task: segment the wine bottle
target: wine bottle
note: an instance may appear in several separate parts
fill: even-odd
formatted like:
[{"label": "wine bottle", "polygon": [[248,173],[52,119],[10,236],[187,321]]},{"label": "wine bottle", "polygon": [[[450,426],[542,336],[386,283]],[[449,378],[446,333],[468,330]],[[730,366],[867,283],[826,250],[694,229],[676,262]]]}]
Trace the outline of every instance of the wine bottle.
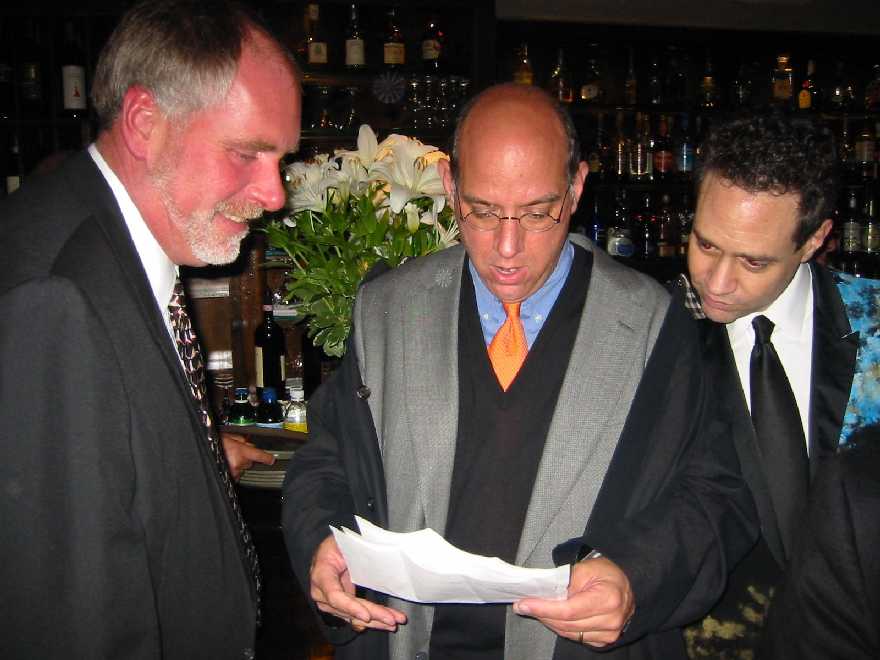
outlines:
[{"label": "wine bottle", "polygon": [[10,133],[8,153],[7,152],[5,179],[5,189],[6,195],[10,195],[20,187],[23,177],[23,165],[19,145],[18,137],[16,133]]},{"label": "wine bottle", "polygon": [[571,83],[571,79],[565,64],[563,48],[558,48],[557,61],[549,79],[547,87],[548,92],[555,97],[559,101],[565,103],[571,103],[573,100],[573,93]]},{"label": "wine bottle", "polygon": [[74,24],[69,21],[65,25],[64,30],[65,34],[63,47],[61,53],[61,71],[63,100],[62,109],[64,115],[73,119],[84,119],[87,106],[87,98],[84,59],[83,53],[76,36]]},{"label": "wine bottle", "polygon": [[320,11],[318,3],[309,3],[307,8],[309,21],[309,31],[307,39],[307,59],[309,66],[315,66],[322,67],[328,63],[328,44],[323,31],[320,20]]},{"label": "wine bottle", "polygon": [[513,82],[518,84],[529,85],[534,84],[534,76],[532,67],[528,52],[528,44],[523,42],[517,54],[517,59],[513,73]]},{"label": "wine bottle", "polygon": [[394,7],[388,10],[387,19],[387,24],[383,44],[383,64],[389,68],[398,68],[405,65],[405,42],[401,31],[397,21],[396,10]]},{"label": "wine bottle", "polygon": [[365,65],[365,42],[360,28],[358,8],[356,4],[351,4],[350,9],[349,20],[346,31],[345,50],[345,66],[349,69],[362,69]]},{"label": "wine bottle", "polygon": [[263,320],[256,329],[254,337],[255,355],[256,385],[260,387],[274,387],[276,392],[283,392],[285,377],[285,349],[284,330],[275,322],[271,294],[268,293],[263,305]]},{"label": "wine bottle", "polygon": [[444,51],[446,36],[439,26],[439,21],[436,15],[431,15],[429,19],[422,38],[421,47],[421,55],[423,68],[426,73],[438,74],[442,72],[445,60]]},{"label": "wine bottle", "polygon": [[813,111],[819,108],[818,98],[819,88],[815,80],[815,63],[813,59],[807,61],[806,75],[801,84],[801,89],[798,94],[797,101],[797,106],[800,111]]},{"label": "wine bottle", "polygon": [[25,33],[19,47],[19,86],[21,103],[23,114],[31,118],[43,116],[45,108],[45,96],[43,86],[43,78],[42,51],[39,28],[33,19],[26,22]]}]

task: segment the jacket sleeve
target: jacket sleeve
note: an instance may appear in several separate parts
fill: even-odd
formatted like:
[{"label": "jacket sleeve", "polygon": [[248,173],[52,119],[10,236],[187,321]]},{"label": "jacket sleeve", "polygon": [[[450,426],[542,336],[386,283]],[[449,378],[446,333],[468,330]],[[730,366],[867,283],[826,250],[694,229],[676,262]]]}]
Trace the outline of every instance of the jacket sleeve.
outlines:
[{"label": "jacket sleeve", "polygon": [[5,320],[0,325],[0,445],[4,459],[0,463],[0,516],[4,529],[0,543],[0,582],[6,597],[0,600],[0,643],[3,658],[157,658],[161,653],[159,628],[142,524],[132,512],[136,480],[130,445],[130,420],[120,368],[96,313],[76,287],[62,278],[33,279],[0,295]]},{"label": "jacket sleeve", "polygon": [[678,302],[673,302],[646,368],[595,510],[600,514],[591,520],[583,541],[609,557],[627,573],[635,596],[636,613],[620,643],[626,643],[649,633],[685,625],[705,614],[724,591],[728,572],[751,548],[758,536],[757,516],[751,495],[741,475],[728,421],[722,415],[724,397],[739,394],[718,391],[710,363],[703,359],[697,324]]},{"label": "jacket sleeve", "polygon": [[[292,457],[283,488],[282,525],[291,563],[306,596],[310,591],[309,572],[313,555],[318,545],[330,534],[329,525],[357,528],[354,517],[358,515],[380,526],[386,525],[384,476],[372,419],[367,402],[368,392],[362,386],[352,341],[349,340],[348,350],[340,365],[327,382],[318,388],[308,403],[307,415],[309,430],[308,442]],[[355,636],[350,628],[334,626],[335,620],[318,612],[309,599],[329,640],[334,643],[342,643]],[[382,602],[382,596],[366,592],[364,596],[378,602]]]}]

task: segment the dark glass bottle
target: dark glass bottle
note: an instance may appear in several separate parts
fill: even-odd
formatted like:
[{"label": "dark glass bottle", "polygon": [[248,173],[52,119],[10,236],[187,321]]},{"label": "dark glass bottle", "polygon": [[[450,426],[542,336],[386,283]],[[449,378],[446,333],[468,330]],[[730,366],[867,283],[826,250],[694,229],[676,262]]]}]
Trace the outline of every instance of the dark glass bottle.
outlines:
[{"label": "dark glass bottle", "polygon": [[255,410],[248,398],[248,389],[243,387],[237,387],[235,390],[235,398],[230,410],[228,418],[228,424],[240,426],[249,425],[255,423]]},{"label": "dark glass bottle", "polygon": [[85,73],[85,58],[77,36],[73,22],[67,21],[64,27],[64,43],[61,51],[62,111],[65,116],[74,119],[84,119],[87,106],[87,97]]},{"label": "dark glass bottle", "polygon": [[629,141],[625,128],[625,117],[623,111],[618,111],[616,115],[615,124],[615,134],[611,151],[611,156],[609,162],[610,167],[606,171],[606,175],[610,178],[619,181],[625,180],[628,177]]},{"label": "dark glass bottle", "polygon": [[388,10],[387,19],[387,23],[383,43],[383,64],[389,68],[398,68],[405,65],[405,42],[397,20],[396,11],[395,7]]},{"label": "dark glass bottle", "polygon": [[865,276],[874,279],[880,278],[880,218],[878,218],[878,205],[876,184],[870,184],[865,187],[864,218],[864,227],[862,237],[862,241],[864,260],[864,269]]},{"label": "dark glass bottle", "polygon": [[605,101],[605,87],[602,70],[600,46],[596,43],[592,43],[588,45],[588,49],[583,81],[580,90],[580,98],[583,102],[590,103],[600,103]]},{"label": "dark glass bottle", "polygon": [[557,61],[555,66],[551,73],[547,86],[547,91],[559,101],[563,103],[571,103],[573,100],[573,92],[571,82],[571,78],[566,67],[564,57],[564,50],[559,48],[557,54]]},{"label": "dark glass bottle", "polygon": [[665,100],[663,85],[663,81],[659,61],[659,56],[655,53],[651,59],[649,73],[647,82],[646,99],[649,104],[654,105],[661,105]]},{"label": "dark glass bottle", "polygon": [[752,86],[749,68],[745,62],[741,62],[738,69],[737,73],[730,86],[729,102],[731,109],[740,110],[748,108],[751,104]]},{"label": "dark glass bottle", "polygon": [[25,31],[19,45],[18,83],[19,87],[22,113],[29,118],[44,117],[46,106],[46,99],[44,85],[43,51],[39,26],[35,20],[28,20],[25,24]]},{"label": "dark glass bottle", "polygon": [[426,73],[435,74],[439,74],[443,73],[445,61],[445,55],[444,50],[446,37],[439,25],[439,21],[436,15],[431,15],[429,19],[422,37],[421,46],[421,56],[423,69]]},{"label": "dark glass bottle", "polygon": [[641,208],[633,215],[632,224],[634,231],[635,257],[641,259],[653,259],[657,254],[657,217],[652,208],[651,194],[647,192],[643,194]]},{"label": "dark glass bottle", "polygon": [[256,385],[260,387],[274,387],[276,392],[283,392],[285,377],[285,346],[284,331],[276,322],[274,318],[271,296],[268,292],[263,305],[263,322],[256,328],[254,337],[255,355]]},{"label": "dark glass bottle", "polygon": [[826,95],[826,102],[828,107],[831,111],[842,112],[848,112],[853,108],[854,100],[854,89],[852,83],[847,74],[846,69],[846,65],[844,61],[838,60],[835,67],[835,73],[830,86]]},{"label": "dark glass bottle", "polygon": [[680,237],[679,229],[676,221],[677,219],[671,207],[671,198],[668,193],[664,193],[661,198],[661,206],[657,216],[657,256],[661,258],[672,258],[676,257],[678,252],[677,248]]},{"label": "dark glass bottle", "polygon": [[680,120],[677,138],[674,142],[675,169],[681,179],[687,179],[692,175],[694,166],[695,150],[694,141],[690,131],[690,119],[688,114],[682,114]]},{"label": "dark glass bottle", "polygon": [[798,93],[797,102],[798,111],[814,111],[818,109],[820,105],[819,100],[819,87],[815,78],[815,63],[813,59],[808,60],[805,77],[801,84],[801,88]]},{"label": "dark glass bottle", "polygon": [[282,407],[277,397],[277,390],[273,387],[267,386],[262,389],[260,404],[257,409],[256,420],[257,427],[282,428],[284,420],[284,415]]},{"label": "dark glass bottle", "polygon": [[16,133],[12,132],[9,135],[9,142],[5,167],[5,194],[8,195],[16,191],[20,186],[23,179],[23,164],[21,156],[18,137]]},{"label": "dark glass bottle", "polygon": [[588,228],[588,236],[595,244],[600,249],[605,249],[607,242],[607,237],[605,221],[601,204],[600,195],[595,191],[591,210],[591,214]]},{"label": "dark glass bottle", "polygon": [[864,103],[866,111],[871,112],[876,112],[880,111],[880,64],[873,64],[873,79],[866,84],[864,96]]},{"label": "dark glass bottle", "polygon": [[617,188],[613,212],[607,230],[607,252],[614,257],[629,258],[633,257],[635,250],[632,227],[630,221],[626,192],[625,188]]},{"label": "dark glass bottle", "polygon": [[633,46],[629,46],[628,51],[628,65],[626,77],[624,85],[624,103],[631,106],[637,104],[638,100],[638,80],[635,65],[635,50]]},{"label": "dark glass bottle", "polygon": [[857,277],[863,277],[865,266],[862,242],[864,231],[864,223],[859,209],[857,193],[856,189],[851,189],[848,194],[846,214],[842,217],[840,250],[836,265],[839,270]]},{"label": "dark glass bottle", "polygon": [[328,43],[320,19],[320,11],[318,3],[309,3],[307,9],[309,21],[309,30],[307,38],[307,62],[310,67],[323,67],[327,65],[329,60],[329,52]]},{"label": "dark glass bottle", "polygon": [[360,26],[358,8],[356,4],[350,4],[349,21],[346,29],[345,48],[345,66],[349,69],[355,70],[363,68],[366,64],[365,51],[365,41]]},{"label": "dark glass bottle", "polygon": [[586,159],[589,169],[589,177],[593,180],[600,180],[604,179],[608,162],[609,149],[604,124],[605,113],[599,113],[597,116],[597,124],[595,137],[588,150]]},{"label": "dark glass bottle", "polygon": [[666,115],[660,115],[658,122],[658,128],[656,137],[654,139],[653,156],[653,171],[655,179],[662,181],[671,178],[675,172],[675,159],[673,149],[673,143],[669,134],[669,128],[670,118]]}]

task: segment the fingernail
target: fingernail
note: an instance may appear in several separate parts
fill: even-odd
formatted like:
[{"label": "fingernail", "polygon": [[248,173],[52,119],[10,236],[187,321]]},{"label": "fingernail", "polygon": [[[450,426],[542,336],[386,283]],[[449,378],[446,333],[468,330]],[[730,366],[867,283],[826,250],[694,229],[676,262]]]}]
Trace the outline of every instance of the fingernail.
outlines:
[{"label": "fingernail", "polygon": [[514,612],[521,615],[529,615],[531,612],[527,605],[516,603],[513,606]]}]

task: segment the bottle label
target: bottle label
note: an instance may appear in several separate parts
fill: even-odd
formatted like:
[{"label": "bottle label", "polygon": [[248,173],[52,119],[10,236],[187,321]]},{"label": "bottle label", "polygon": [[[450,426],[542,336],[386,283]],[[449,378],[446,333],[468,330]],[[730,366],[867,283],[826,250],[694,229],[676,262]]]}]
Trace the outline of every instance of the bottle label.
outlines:
[{"label": "bottle label", "polygon": [[880,252],[880,225],[870,221],[864,228],[863,239],[864,250],[867,252],[874,253]]},{"label": "bottle label", "polygon": [[778,101],[788,101],[792,96],[792,81],[788,78],[774,80],[773,86],[773,98]]},{"label": "bottle label", "polygon": [[365,66],[365,56],[364,39],[347,39],[345,43],[345,62],[346,66],[352,67]]},{"label": "bottle label", "polygon": [[257,346],[255,349],[255,383],[257,387],[265,387],[263,368],[263,348]]},{"label": "bottle label", "polygon": [[523,68],[514,72],[513,82],[517,84],[528,85],[533,85],[533,73],[529,70]]},{"label": "bottle label", "polygon": [[841,233],[841,247],[844,252],[857,252],[862,250],[862,227],[857,221],[848,221],[842,224]]},{"label": "bottle label", "polygon": [[812,105],[812,96],[808,90],[804,89],[799,92],[798,97],[798,109],[804,110],[811,109]]},{"label": "bottle label", "polygon": [[437,60],[440,56],[441,50],[441,46],[440,42],[434,39],[426,39],[422,41],[422,60]]},{"label": "bottle label", "polygon": [[596,83],[582,85],[580,92],[581,99],[585,101],[593,101],[598,100],[600,93],[600,86]]},{"label": "bottle label", "polygon": [[86,110],[85,74],[84,67],[77,65],[67,65],[62,67],[63,97],[63,105],[64,109],[73,110]]},{"label": "bottle label", "polygon": [[860,163],[870,163],[874,161],[875,144],[873,139],[868,138],[866,139],[861,139],[856,142],[854,148],[855,160]]},{"label": "bottle label", "polygon": [[385,42],[383,50],[383,60],[385,65],[403,65],[405,62],[405,46],[403,43],[391,42]]},{"label": "bottle label", "polygon": [[28,62],[23,64],[21,85],[22,95],[25,100],[32,102],[38,102],[42,100],[40,67],[38,63],[34,62]]},{"label": "bottle label", "polygon": [[309,3],[308,8],[308,16],[309,20],[314,21],[319,21],[319,5],[316,3]]},{"label": "bottle label", "polygon": [[7,195],[12,193],[19,189],[21,182],[21,177],[17,175],[11,175],[6,177],[6,191]]},{"label": "bottle label", "polygon": [[608,236],[607,252],[612,256],[629,257],[633,256],[634,252],[634,244],[629,237],[609,231]]},{"label": "bottle label", "polygon": [[317,41],[309,42],[308,49],[308,64],[327,64],[327,46],[326,42]]}]

